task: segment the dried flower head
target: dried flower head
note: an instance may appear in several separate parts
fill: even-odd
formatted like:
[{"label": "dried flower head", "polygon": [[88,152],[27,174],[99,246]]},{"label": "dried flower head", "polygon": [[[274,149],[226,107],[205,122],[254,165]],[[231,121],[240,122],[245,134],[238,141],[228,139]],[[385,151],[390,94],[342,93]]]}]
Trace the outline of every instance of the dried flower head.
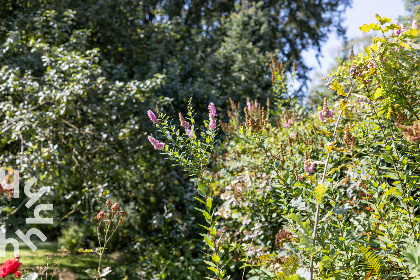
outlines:
[{"label": "dried flower head", "polygon": [[118,203],[114,203],[111,207],[112,212],[113,211],[115,211],[119,210],[119,204]]},{"label": "dried flower head", "polygon": [[282,246],[286,243],[289,243],[293,241],[293,234],[290,232],[284,229],[280,229],[278,233],[277,233],[275,237],[276,237],[275,245],[279,248],[284,247]]},{"label": "dried flower head", "polygon": [[401,129],[404,136],[407,140],[411,142],[416,143],[420,142],[420,121],[416,121],[412,126],[408,126],[397,123],[395,123],[396,127],[400,128]]},{"label": "dried flower head", "polygon": [[349,126],[348,128],[347,124],[345,128],[346,130],[344,134],[343,141],[346,146],[347,147],[351,149],[353,149],[353,148],[355,144],[356,139],[351,133],[349,130]]},{"label": "dried flower head", "polygon": [[105,215],[105,212],[102,210],[97,214],[96,218],[99,220],[103,219]]}]

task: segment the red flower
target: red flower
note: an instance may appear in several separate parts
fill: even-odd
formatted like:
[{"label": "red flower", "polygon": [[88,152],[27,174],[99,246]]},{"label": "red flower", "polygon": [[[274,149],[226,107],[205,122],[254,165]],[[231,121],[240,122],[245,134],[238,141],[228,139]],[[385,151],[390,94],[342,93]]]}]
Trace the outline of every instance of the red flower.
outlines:
[{"label": "red flower", "polygon": [[20,275],[17,271],[21,265],[22,263],[17,260],[13,259],[9,259],[1,265],[0,270],[0,277],[4,278],[9,274],[15,274],[15,276],[20,277]]}]

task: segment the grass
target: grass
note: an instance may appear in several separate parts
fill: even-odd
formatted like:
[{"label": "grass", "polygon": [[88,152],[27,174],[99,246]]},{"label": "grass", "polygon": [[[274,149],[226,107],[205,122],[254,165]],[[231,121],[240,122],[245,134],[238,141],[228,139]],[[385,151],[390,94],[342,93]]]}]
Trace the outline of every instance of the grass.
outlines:
[{"label": "grass", "polygon": [[[43,242],[35,243],[38,249],[36,251],[32,251],[26,244],[20,242],[19,253],[22,264],[21,268],[28,271],[32,271],[37,266],[46,266],[47,262],[45,255],[47,253],[57,253],[56,257],[49,261],[49,267],[53,264],[60,262],[61,254],[57,251],[59,248],[57,242]],[[67,269],[74,273],[77,279],[90,279],[84,271],[90,268],[97,269],[99,257],[96,253],[77,253],[77,252],[65,257],[64,257],[58,270]],[[102,268],[108,267],[115,268],[119,263],[108,256],[103,256],[102,263]],[[13,246],[7,246],[6,256],[9,258],[13,257]],[[111,273],[108,279],[120,279],[118,278],[114,278]],[[0,258],[1,264],[8,258]],[[59,279],[56,275],[54,279]],[[48,270],[52,272],[53,268]]]}]

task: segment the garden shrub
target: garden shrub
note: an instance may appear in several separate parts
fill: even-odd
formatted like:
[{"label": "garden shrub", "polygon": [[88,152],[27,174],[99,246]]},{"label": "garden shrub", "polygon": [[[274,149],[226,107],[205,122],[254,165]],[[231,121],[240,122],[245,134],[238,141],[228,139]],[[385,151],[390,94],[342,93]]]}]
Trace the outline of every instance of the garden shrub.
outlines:
[{"label": "garden shrub", "polygon": [[[275,103],[248,100],[243,107],[231,100],[230,121],[220,125],[228,137],[211,163],[212,171],[205,180],[190,170],[195,156],[194,141],[188,143],[188,131],[183,132],[171,124],[152,122],[171,129],[169,133],[163,130],[173,144],[154,147],[165,151],[196,178],[199,194],[203,195],[200,185],[204,182],[214,201],[222,200],[223,204],[214,214],[199,209],[210,222],[203,232],[204,242],[210,246],[206,263],[217,279],[227,279],[231,267],[234,279],[246,277],[250,279],[417,279],[419,272],[416,266],[419,262],[419,198],[420,126],[418,45],[412,42],[418,35],[416,21],[408,28],[376,15],[377,23],[365,24],[360,29],[364,32],[373,30],[382,32],[383,36],[373,38],[373,42],[357,55],[350,53],[349,59],[324,78],[329,87],[337,94],[317,107],[305,108],[293,95],[284,73],[284,66],[272,58],[272,69]],[[173,156],[173,148],[183,150],[179,158]],[[226,268],[227,273],[220,273],[219,266]],[[214,236],[217,243],[207,240]]]}]

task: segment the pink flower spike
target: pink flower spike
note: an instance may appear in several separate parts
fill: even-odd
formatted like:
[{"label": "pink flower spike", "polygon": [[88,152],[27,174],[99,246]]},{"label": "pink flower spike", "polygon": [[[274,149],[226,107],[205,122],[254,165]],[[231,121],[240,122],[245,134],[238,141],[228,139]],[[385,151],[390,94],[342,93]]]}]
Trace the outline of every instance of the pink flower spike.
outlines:
[{"label": "pink flower spike", "polygon": [[418,30],[417,29],[417,21],[415,20],[413,20],[411,28],[414,29]]},{"label": "pink flower spike", "polygon": [[405,32],[405,27],[402,23],[401,28],[401,32]]},{"label": "pink flower spike", "polygon": [[214,116],[218,116],[216,112],[216,110],[215,105],[211,102],[208,107],[210,114],[210,115]]},{"label": "pink flower spike", "polygon": [[325,122],[324,116],[323,115],[323,111],[319,111],[318,114],[318,116],[321,122]]},{"label": "pink flower spike", "polygon": [[148,110],[147,113],[150,119],[154,124],[158,122],[158,120],[155,114],[150,110]]},{"label": "pink flower spike", "polygon": [[211,131],[215,130],[216,126],[216,122],[214,118],[215,117],[210,114],[210,119],[209,128]]},{"label": "pink flower spike", "polygon": [[165,145],[163,142],[160,142],[151,136],[148,136],[148,138],[151,144],[153,145],[154,149],[159,150],[160,150],[164,149]]}]

